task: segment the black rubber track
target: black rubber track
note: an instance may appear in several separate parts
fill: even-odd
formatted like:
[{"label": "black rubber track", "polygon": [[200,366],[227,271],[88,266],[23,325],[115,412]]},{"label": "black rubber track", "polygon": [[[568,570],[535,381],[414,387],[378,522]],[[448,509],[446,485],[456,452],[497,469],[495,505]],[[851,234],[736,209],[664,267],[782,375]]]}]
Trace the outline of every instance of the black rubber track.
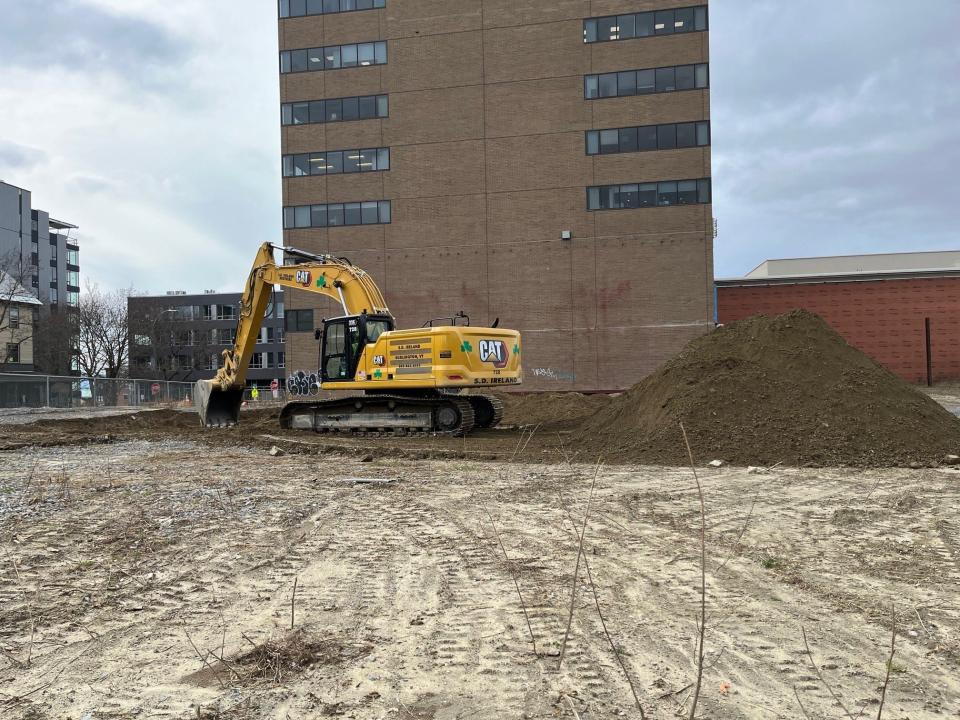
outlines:
[{"label": "black rubber track", "polygon": [[504,406],[501,400],[495,396],[487,395],[467,395],[466,397],[470,402],[473,407],[475,418],[475,423],[477,428],[485,429],[495,427],[502,419],[504,412]]},{"label": "black rubber track", "polygon": [[[291,417],[304,411],[311,412],[321,412],[333,414],[349,414],[354,408],[354,403],[361,402],[366,408],[381,407],[389,412],[388,403],[393,402],[407,407],[430,408],[432,413],[442,405],[454,405],[460,416],[460,423],[456,428],[443,432],[435,425],[430,431],[435,433],[462,436],[472,431],[476,424],[473,406],[466,396],[440,394],[424,396],[378,394],[380,393],[316,401],[300,401],[288,403],[281,411],[280,424],[283,429],[290,429]],[[356,433],[391,430],[373,423],[368,427],[345,429]]]}]

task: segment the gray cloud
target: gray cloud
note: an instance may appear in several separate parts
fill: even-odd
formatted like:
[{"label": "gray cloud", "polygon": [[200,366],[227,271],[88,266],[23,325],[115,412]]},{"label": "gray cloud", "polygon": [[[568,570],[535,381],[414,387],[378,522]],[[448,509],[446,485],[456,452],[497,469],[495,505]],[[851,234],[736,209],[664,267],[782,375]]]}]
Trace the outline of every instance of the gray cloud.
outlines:
[{"label": "gray cloud", "polygon": [[960,16],[960,6],[952,0],[928,0],[912,9],[885,3],[845,0],[831,3],[717,3],[711,6],[713,132],[715,211],[721,225],[716,254],[718,276],[741,274],[768,257],[918,250],[958,246],[954,215],[955,169],[960,158],[956,129],[960,123],[960,48],[952,35]]},{"label": "gray cloud", "polygon": [[21,145],[0,139],[0,171],[22,170],[30,168],[44,161],[47,155],[40,149]]},{"label": "gray cloud", "polygon": [[0,63],[6,68],[23,68],[38,71],[54,67],[74,72],[103,72],[130,80],[152,84],[167,75],[171,65],[178,64],[188,57],[189,46],[184,36],[176,36],[158,24],[134,17],[110,13],[93,5],[74,0],[59,0],[41,3],[9,2],[4,4],[0,26]]}]

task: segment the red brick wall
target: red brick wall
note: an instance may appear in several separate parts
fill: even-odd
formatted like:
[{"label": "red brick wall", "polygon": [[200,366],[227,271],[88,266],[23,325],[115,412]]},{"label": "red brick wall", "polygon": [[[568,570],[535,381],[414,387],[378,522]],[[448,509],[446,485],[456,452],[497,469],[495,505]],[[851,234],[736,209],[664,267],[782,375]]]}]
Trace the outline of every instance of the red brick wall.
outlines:
[{"label": "red brick wall", "polygon": [[926,383],[925,317],[930,319],[932,372],[934,381],[960,378],[960,277],[818,284],[718,287],[718,318],[721,323],[729,323],[756,314],[777,315],[800,307],[818,313],[850,343],[868,354],[907,381],[913,383]]}]

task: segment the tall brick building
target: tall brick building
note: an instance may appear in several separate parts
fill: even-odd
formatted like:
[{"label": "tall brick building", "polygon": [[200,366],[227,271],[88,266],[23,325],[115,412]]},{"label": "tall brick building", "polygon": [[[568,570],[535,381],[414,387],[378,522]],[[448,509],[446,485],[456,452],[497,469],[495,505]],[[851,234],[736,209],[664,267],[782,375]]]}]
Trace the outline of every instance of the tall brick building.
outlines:
[{"label": "tall brick building", "polygon": [[[284,241],[288,246],[343,255],[370,272],[381,286],[401,327],[464,310],[476,325],[499,321],[524,333],[525,389],[615,389],[632,384],[713,324],[713,282],[707,6],[659,0],[279,0],[279,23]],[[317,353],[313,329],[339,312],[333,303],[293,290],[287,296],[289,370],[316,371]]]}]

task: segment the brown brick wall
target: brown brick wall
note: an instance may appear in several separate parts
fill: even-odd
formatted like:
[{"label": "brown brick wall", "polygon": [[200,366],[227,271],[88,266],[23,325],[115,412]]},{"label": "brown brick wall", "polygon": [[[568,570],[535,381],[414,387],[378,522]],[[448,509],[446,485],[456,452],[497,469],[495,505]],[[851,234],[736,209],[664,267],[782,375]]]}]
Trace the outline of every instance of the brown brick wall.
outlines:
[{"label": "brown brick wall", "polygon": [[[586,129],[709,119],[709,91],[702,90],[593,101],[583,100],[584,74],[708,61],[706,32],[594,44],[582,43],[582,19],[593,16],[690,5],[672,0],[483,0],[388,0],[384,10],[280,20],[281,50],[388,38],[388,65],[280,76],[281,102],[378,93],[389,94],[389,119],[282,128],[283,153],[390,146],[392,170],[379,173],[284,179],[284,205],[381,199],[392,200],[393,223],[382,226],[284,231],[284,242],[310,251],[343,253],[376,277],[402,327],[414,325],[464,309],[476,323],[500,322],[524,333],[525,389],[617,390],[637,381],[712,324],[712,208],[708,205],[588,213],[585,187],[598,184],[710,177],[710,148],[589,157],[584,150]],[[290,333],[288,369],[316,370],[316,343],[309,333]],[[316,307],[316,321],[338,313],[332,303],[295,291],[286,300],[289,308]],[[562,230],[573,232],[572,241],[559,240]]]}]

